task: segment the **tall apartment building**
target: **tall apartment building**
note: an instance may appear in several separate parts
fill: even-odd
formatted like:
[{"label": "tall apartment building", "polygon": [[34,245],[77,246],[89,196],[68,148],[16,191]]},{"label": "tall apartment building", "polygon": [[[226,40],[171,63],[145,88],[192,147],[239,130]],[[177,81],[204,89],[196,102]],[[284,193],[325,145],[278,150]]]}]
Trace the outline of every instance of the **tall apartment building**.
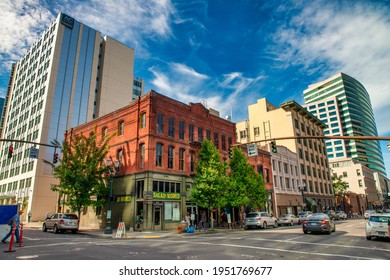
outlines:
[{"label": "tall apartment building", "polygon": [[[127,226],[136,227],[137,217],[142,217],[144,229],[155,230],[170,230],[177,229],[177,225],[187,213],[200,213],[200,208],[189,198],[198,152],[204,138],[212,141],[219,151],[223,159],[227,160],[229,155],[228,150],[232,144],[236,143],[235,134],[235,124],[218,116],[215,110],[211,110],[198,103],[185,104],[160,94],[154,91],[150,91],[128,105],[100,118],[73,128],[71,133],[87,135],[96,128],[98,140],[105,135],[117,134],[109,142],[110,149],[107,155],[108,160],[117,164],[117,172],[113,178],[112,193],[114,198],[112,204],[112,223],[114,227],[122,220]],[[105,224],[106,213],[104,209],[97,213],[92,209],[88,209],[81,220],[82,223],[89,223],[87,227],[92,227]],[[258,165],[269,167],[263,155],[258,158]]]},{"label": "tall apartment building", "polygon": [[[263,141],[269,139],[269,143],[272,138],[303,136],[323,136],[323,131],[327,126],[313,115],[294,101],[285,102],[278,108],[263,98],[258,100],[256,104],[248,105],[248,111],[249,119],[236,124],[237,130],[237,140],[242,143],[262,141],[258,144],[263,145],[268,141]],[[277,144],[284,146],[292,152],[298,154],[299,162],[300,181],[298,185],[290,181],[291,191],[297,193],[301,184],[306,186],[304,194],[306,207],[315,211],[320,210],[325,207],[334,207],[334,198],[325,146],[325,142],[321,139],[289,139],[277,141]],[[276,182],[281,187],[287,188],[286,182]]]},{"label": "tall apartment building", "polygon": [[[355,79],[343,73],[339,73],[326,80],[309,86],[304,92],[305,108],[311,113],[329,126],[324,131],[324,135],[345,136],[378,136],[376,125],[369,95],[363,85]],[[350,158],[363,164],[374,171],[386,176],[386,172],[380,145],[378,141],[368,140],[345,140],[332,139],[326,140],[327,152],[330,161]]]},{"label": "tall apartment building", "polygon": [[[0,199],[0,204],[20,204],[20,207],[32,213],[31,221],[42,219],[47,212],[52,212],[56,210],[57,193],[51,191],[51,185],[58,183],[52,175],[51,167],[44,163],[43,160],[53,160],[54,148],[41,144],[49,144],[54,140],[62,141],[66,130],[109,113],[132,101],[134,57],[134,50],[108,37],[102,37],[101,33],[79,22],[67,15],[60,13],[56,19],[43,33],[20,60],[13,65],[7,95],[3,123],[2,138],[10,140],[1,143]],[[30,147],[39,149],[38,158],[30,157]],[[14,148],[12,158],[7,157],[9,146]],[[38,143],[42,145],[15,141],[17,140]]]}]

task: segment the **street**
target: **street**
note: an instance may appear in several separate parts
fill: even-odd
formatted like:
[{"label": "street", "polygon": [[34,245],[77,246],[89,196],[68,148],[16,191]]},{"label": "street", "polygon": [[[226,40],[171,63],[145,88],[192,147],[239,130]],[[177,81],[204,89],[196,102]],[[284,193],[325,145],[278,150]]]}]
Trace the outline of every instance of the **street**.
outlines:
[{"label": "street", "polygon": [[303,234],[301,226],[296,225],[265,229],[241,230],[230,231],[226,230],[213,233],[178,234],[174,232],[159,238],[158,233],[153,233],[143,238],[134,237],[121,239],[107,238],[80,233],[76,234],[69,233],[53,234],[49,232],[44,233],[38,229],[26,229],[23,238],[23,247],[14,246],[16,252],[8,253],[2,252],[8,250],[9,244],[1,244],[0,260],[24,260],[28,259],[43,260],[390,260],[390,240],[366,240],[364,228],[365,222],[362,218],[344,221],[336,221],[336,232],[330,235],[324,234]]}]

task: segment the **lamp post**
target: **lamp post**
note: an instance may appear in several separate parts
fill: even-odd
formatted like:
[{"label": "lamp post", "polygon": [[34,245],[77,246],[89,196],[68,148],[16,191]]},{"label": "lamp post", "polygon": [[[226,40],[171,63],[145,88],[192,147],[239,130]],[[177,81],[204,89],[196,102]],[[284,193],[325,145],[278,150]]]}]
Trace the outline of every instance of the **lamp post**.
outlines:
[{"label": "lamp post", "polygon": [[111,226],[112,206],[112,192],[114,175],[116,174],[116,171],[119,165],[119,161],[115,161],[115,169],[113,169],[112,165],[112,161],[109,157],[106,161],[107,172],[109,173],[109,189],[110,187],[109,196],[109,202],[107,214],[106,227],[104,233],[107,234],[112,234],[113,231]]},{"label": "lamp post", "polygon": [[301,192],[302,196],[302,202],[303,210],[305,210],[305,206],[306,206],[305,202],[304,193],[306,186],[304,182],[303,184],[299,185],[298,184],[298,188]]}]

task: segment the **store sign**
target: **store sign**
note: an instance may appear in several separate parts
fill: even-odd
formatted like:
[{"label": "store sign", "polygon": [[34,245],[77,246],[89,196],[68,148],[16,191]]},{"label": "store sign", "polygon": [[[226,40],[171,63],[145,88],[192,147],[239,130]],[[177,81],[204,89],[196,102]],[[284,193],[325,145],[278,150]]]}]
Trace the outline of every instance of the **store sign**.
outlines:
[{"label": "store sign", "polygon": [[74,23],[74,19],[71,17],[65,14],[62,14],[61,21],[62,24],[72,29],[73,29]]},{"label": "store sign", "polygon": [[115,202],[119,202],[117,203],[124,202],[131,202],[132,200],[132,196],[130,195],[122,195],[118,196],[113,196],[113,197],[112,201]]},{"label": "store sign", "polygon": [[180,193],[171,193],[157,192],[153,192],[153,199],[171,200],[179,200],[181,197]]}]

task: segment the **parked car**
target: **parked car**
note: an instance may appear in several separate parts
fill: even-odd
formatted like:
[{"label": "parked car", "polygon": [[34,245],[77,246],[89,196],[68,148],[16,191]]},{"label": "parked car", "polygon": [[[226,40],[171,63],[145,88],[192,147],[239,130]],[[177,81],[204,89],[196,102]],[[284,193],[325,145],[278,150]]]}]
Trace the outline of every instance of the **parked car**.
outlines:
[{"label": "parked car", "polygon": [[327,210],[323,213],[327,215],[328,215],[330,219],[335,220],[337,219],[337,216],[335,211],[333,210]]},{"label": "parked car", "polygon": [[292,226],[299,223],[299,217],[298,217],[293,214],[283,214],[278,220],[278,224],[281,225],[288,225]]},{"label": "parked car", "polygon": [[375,214],[371,214],[366,223],[365,227],[366,235],[366,240],[371,240],[373,236],[374,237],[385,238],[389,238],[389,232],[388,225],[390,218],[390,213],[373,213]]},{"label": "parked car", "polygon": [[302,226],[304,234],[306,234],[309,232],[324,232],[330,234],[336,231],[336,228],[334,220],[332,219],[327,215],[323,213],[316,213],[308,217],[302,222]]},{"label": "parked car", "polygon": [[374,214],[377,212],[374,210],[366,210],[364,213],[364,217],[365,219],[369,219],[370,215]]},{"label": "parked car", "polygon": [[348,218],[346,213],[343,211],[336,211],[336,219],[339,220],[347,220],[347,218]]},{"label": "parked car", "polygon": [[304,219],[309,216],[313,214],[311,211],[304,211],[298,214],[299,221],[298,219],[298,225],[301,224]]},{"label": "parked car", "polygon": [[49,229],[53,230],[54,234],[58,233],[62,231],[71,230],[73,234],[74,232],[75,234],[78,230],[78,217],[76,214],[68,213],[55,213],[50,216],[51,217],[46,218],[44,222],[42,224],[42,231],[45,232]]},{"label": "parked car", "polygon": [[246,215],[245,224],[245,229],[254,228],[258,228],[258,227],[266,229],[269,226],[278,227],[278,223],[277,218],[274,217],[274,216],[267,212],[250,212]]}]

